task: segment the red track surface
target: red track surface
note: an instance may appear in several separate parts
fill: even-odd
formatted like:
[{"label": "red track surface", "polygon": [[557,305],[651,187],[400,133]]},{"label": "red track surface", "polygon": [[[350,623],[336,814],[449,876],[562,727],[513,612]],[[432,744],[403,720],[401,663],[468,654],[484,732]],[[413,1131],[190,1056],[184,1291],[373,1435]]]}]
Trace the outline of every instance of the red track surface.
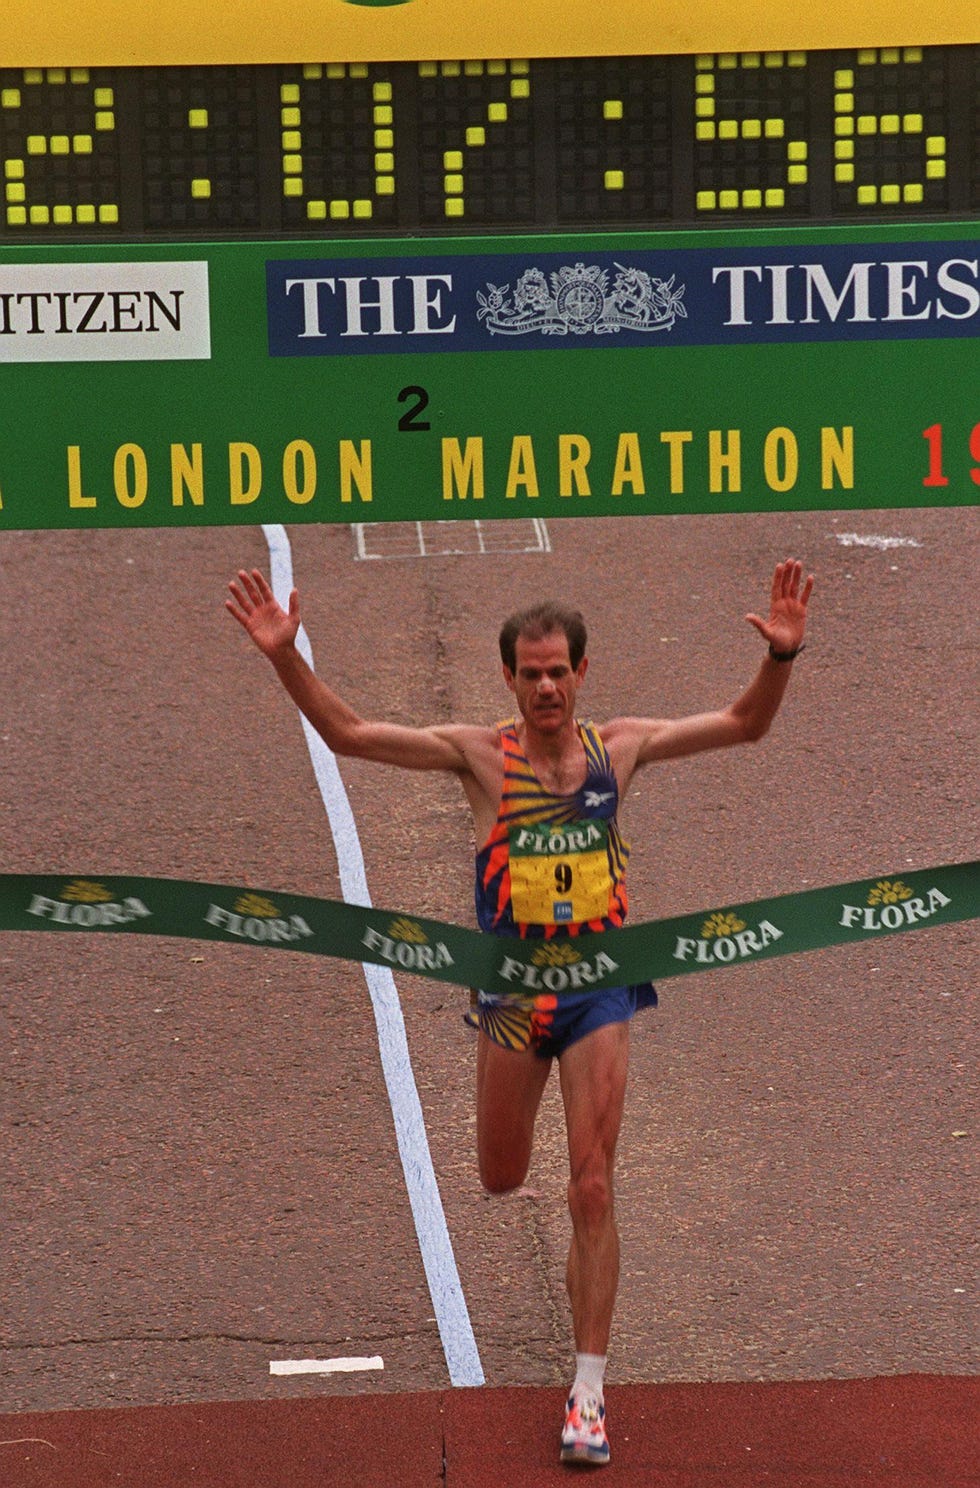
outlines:
[{"label": "red track surface", "polygon": [[[65,1412],[0,1419],[5,1441],[0,1459],[5,1488],[105,1488],[118,1482],[138,1488],[434,1488],[537,1488],[595,1478],[595,1473],[558,1465],[555,1434],[562,1401],[554,1392],[508,1389],[431,1392],[419,1395],[144,1408],[126,1411]],[[976,1380],[922,1376],[861,1381],[623,1387],[615,1392],[614,1458],[596,1480],[612,1488],[884,1488],[974,1488],[978,1480],[980,1389]]]}]

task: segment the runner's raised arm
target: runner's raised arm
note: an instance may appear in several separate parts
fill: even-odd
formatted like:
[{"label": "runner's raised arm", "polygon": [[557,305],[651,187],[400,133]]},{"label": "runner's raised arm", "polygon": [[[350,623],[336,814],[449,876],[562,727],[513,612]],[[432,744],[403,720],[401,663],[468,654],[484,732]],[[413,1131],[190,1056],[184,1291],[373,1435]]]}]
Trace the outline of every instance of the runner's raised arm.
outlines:
[{"label": "runner's raised arm", "polygon": [[338,755],[354,756],[411,769],[441,769],[465,774],[470,768],[464,746],[471,731],[451,726],[416,728],[363,719],[318,677],[295,646],[301,618],[298,593],[294,588],[284,612],[264,575],[257,570],[239,571],[237,581],[230,581],[226,607],[274,667],[286,691],[328,745]]},{"label": "runner's raised arm", "polygon": [[651,762],[759,740],[766,734],[779,708],[789,680],[793,659],[803,649],[807,607],[813,588],[813,575],[802,578],[802,563],[789,558],[775,567],[771,588],[769,618],[749,613],[745,618],[769,644],[769,651],[748,688],[726,708],[676,719],[616,718],[601,729],[623,787],[634,769]]}]

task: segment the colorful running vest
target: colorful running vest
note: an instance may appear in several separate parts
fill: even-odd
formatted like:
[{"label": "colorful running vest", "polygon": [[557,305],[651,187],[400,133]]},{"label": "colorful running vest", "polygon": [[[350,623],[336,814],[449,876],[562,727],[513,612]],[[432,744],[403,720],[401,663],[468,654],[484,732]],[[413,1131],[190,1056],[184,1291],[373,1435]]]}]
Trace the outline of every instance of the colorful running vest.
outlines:
[{"label": "colorful running vest", "polygon": [[625,876],[630,849],[620,834],[616,818],[619,790],[610,758],[596,728],[591,723],[577,723],[588,763],[583,785],[571,795],[554,795],[537,778],[519,742],[514,719],[499,725],[504,759],[504,777],[497,818],[487,840],[476,856],[476,906],[479,928],[497,934],[535,938],[574,935],[583,929],[598,931],[623,925],[628,905]]}]

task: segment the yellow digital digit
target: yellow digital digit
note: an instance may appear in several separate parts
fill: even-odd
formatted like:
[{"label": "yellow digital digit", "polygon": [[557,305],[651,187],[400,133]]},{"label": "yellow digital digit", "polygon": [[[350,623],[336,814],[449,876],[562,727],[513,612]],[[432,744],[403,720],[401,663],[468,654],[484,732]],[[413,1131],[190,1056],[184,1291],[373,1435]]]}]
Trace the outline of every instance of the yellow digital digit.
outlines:
[{"label": "yellow digital digit", "polygon": [[374,215],[376,202],[395,194],[395,109],[392,83],[384,78],[376,77],[377,68],[363,63],[331,63],[326,65],[308,64],[303,69],[304,82],[324,82],[330,92],[352,79],[359,85],[362,98],[364,85],[368,84],[369,110],[372,138],[370,195],[329,195],[332,172],[327,164],[324,194],[314,194],[308,180],[314,151],[304,129],[302,91],[299,83],[284,83],[280,89],[281,159],[283,195],[287,198],[305,198],[306,220],[317,222],[369,221]]},{"label": "yellow digital digit", "polygon": [[[853,201],[860,207],[915,205],[924,202],[925,182],[946,179],[946,136],[925,135],[925,120],[922,112],[914,109],[903,113],[894,108],[878,113],[859,109],[855,90],[867,77],[862,78],[862,70],[884,67],[893,68],[900,64],[920,66],[924,57],[920,47],[863,49],[856,53],[855,68],[838,69],[834,76],[835,182],[842,187],[853,187]],[[858,180],[856,146],[868,145],[890,136],[918,138],[924,140],[924,180],[888,180],[878,183]]]},{"label": "yellow digital digit", "polygon": [[[807,140],[794,137],[800,126],[782,113],[769,113],[764,101],[770,94],[767,85],[773,75],[807,67],[807,53],[800,51],[774,52],[700,55],[695,58],[694,101],[694,130],[696,143],[706,147],[730,146],[738,142],[740,165],[719,165],[721,174],[739,176],[743,179],[711,185],[698,183],[694,201],[698,212],[739,209],[757,211],[785,209],[787,188],[806,186],[809,175]],[[730,76],[746,82],[746,97],[753,101],[740,110],[724,101],[731,92]],[[773,165],[774,141],[778,141],[778,165]],[[758,112],[751,111],[758,102]]]},{"label": "yellow digital digit", "polygon": [[[111,225],[119,221],[119,205],[108,201],[97,205],[60,200],[45,202],[34,200],[29,186],[30,166],[52,160],[93,155],[93,134],[83,129],[64,128],[64,119],[87,118],[91,131],[104,135],[116,130],[114,89],[104,85],[92,87],[87,68],[24,69],[21,87],[7,86],[0,91],[0,110],[14,114],[22,111],[26,118],[22,149],[4,160],[5,220],[7,227],[65,226],[97,220]],[[45,133],[34,129],[31,122],[40,114],[58,120],[60,127]],[[55,90],[47,99],[39,96],[38,90]],[[79,89],[84,91],[81,99],[76,95]]]},{"label": "yellow digital digit", "polygon": [[524,60],[471,61],[461,63],[453,61],[418,63],[418,73],[421,78],[487,77],[500,79],[499,96],[481,104],[478,119],[462,127],[461,138],[452,146],[443,150],[443,211],[446,219],[457,220],[465,218],[465,176],[466,154],[485,147],[493,135],[495,127],[507,122],[510,116],[508,100],[527,100],[530,96],[530,64]]}]

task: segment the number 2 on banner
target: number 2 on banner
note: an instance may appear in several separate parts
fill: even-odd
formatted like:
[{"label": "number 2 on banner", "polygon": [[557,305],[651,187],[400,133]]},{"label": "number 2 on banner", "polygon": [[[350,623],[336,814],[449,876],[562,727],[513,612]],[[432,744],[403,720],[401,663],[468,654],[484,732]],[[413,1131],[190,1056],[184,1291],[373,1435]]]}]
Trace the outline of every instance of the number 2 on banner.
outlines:
[{"label": "number 2 on banner", "polygon": [[424,432],[430,430],[432,424],[427,420],[423,420],[420,416],[428,406],[429,396],[425,389],[416,385],[410,385],[403,388],[398,395],[398,403],[405,403],[410,399],[414,400],[398,421],[398,429],[402,432]]}]

